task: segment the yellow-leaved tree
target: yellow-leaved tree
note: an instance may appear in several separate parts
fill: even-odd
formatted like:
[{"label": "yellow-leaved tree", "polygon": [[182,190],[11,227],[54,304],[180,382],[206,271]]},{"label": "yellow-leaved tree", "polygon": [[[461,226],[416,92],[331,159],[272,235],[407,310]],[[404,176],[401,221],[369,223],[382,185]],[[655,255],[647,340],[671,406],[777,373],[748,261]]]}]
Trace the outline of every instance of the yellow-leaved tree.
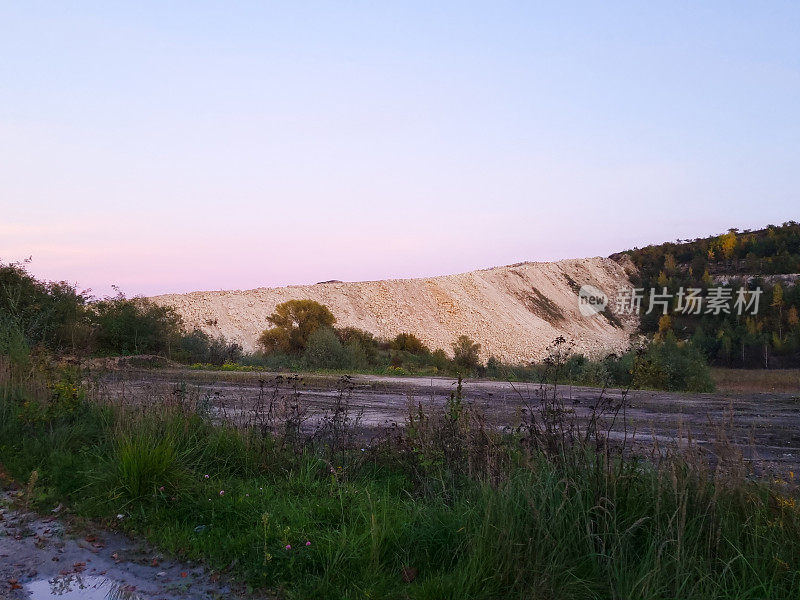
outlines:
[{"label": "yellow-leaved tree", "polygon": [[310,335],[321,327],[331,327],[336,321],[335,317],[327,307],[315,301],[307,299],[305,300],[291,300],[277,305],[274,311],[267,319],[272,327],[264,331],[259,338],[259,344],[267,355],[277,352],[289,354],[299,354],[304,351]]}]

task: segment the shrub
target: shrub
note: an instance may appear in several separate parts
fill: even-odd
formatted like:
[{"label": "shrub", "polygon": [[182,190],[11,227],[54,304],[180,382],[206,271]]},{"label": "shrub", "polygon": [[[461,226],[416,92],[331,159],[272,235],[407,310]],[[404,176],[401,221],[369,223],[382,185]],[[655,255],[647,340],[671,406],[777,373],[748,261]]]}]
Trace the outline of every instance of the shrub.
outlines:
[{"label": "shrub", "polygon": [[27,339],[19,326],[9,320],[0,320],[0,356],[7,357],[16,374],[22,374],[27,368],[30,362],[30,350]]},{"label": "shrub", "polygon": [[239,362],[243,357],[242,346],[234,342],[229,342],[222,336],[212,337],[200,330],[196,329],[181,337],[180,343],[181,359],[191,363],[204,363],[216,365],[221,365],[227,362]]},{"label": "shrub", "polygon": [[305,364],[311,367],[318,368],[339,369],[348,368],[350,365],[350,357],[346,349],[341,343],[333,330],[329,327],[321,327],[316,330],[309,336],[303,357]]},{"label": "shrub", "polygon": [[604,387],[616,383],[609,368],[608,361],[586,361],[574,375],[570,379],[585,385],[597,387]]},{"label": "shrub", "polygon": [[370,362],[368,353],[359,340],[352,340],[345,345],[347,368],[356,369],[368,368]]},{"label": "shrub", "polygon": [[126,355],[131,354],[161,354],[170,355],[173,349],[178,351],[183,333],[183,324],[180,315],[171,307],[160,306],[145,298],[126,298],[121,293],[117,296],[100,301],[90,306],[90,318],[96,329],[96,350],[102,354]]},{"label": "shrub", "polygon": [[431,357],[431,361],[434,367],[436,367],[438,371],[444,372],[449,371],[453,365],[452,361],[451,361],[443,349],[437,349],[432,353]]},{"label": "shrub", "polygon": [[380,349],[380,344],[373,334],[367,331],[353,327],[347,327],[343,328],[337,328],[335,331],[338,338],[345,346],[353,346],[353,352],[360,357],[362,351],[365,356],[368,364],[373,364],[377,362]]},{"label": "shrub", "polygon": [[89,328],[85,315],[85,306],[88,300],[86,293],[79,293],[74,286],[66,282],[44,282],[36,279],[28,273],[24,263],[4,264],[0,262],[0,324],[13,324],[20,332],[29,346],[42,345],[53,350],[75,349],[87,344]]},{"label": "shrub", "polygon": [[714,386],[710,371],[704,356],[691,342],[678,341],[671,332],[667,332],[662,340],[651,342],[643,354],[634,374],[633,383],[636,387],[646,387],[670,390],[680,390],[700,392],[709,392],[714,390]]}]

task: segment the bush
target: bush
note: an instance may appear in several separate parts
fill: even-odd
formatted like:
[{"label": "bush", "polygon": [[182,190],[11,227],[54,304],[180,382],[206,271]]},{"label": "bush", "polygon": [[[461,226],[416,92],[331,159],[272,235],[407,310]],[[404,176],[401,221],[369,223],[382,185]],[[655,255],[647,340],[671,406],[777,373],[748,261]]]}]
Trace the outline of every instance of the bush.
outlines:
[{"label": "bush", "polygon": [[432,353],[431,358],[432,365],[442,372],[446,372],[452,369],[453,364],[443,349],[437,349]]},{"label": "bush", "polygon": [[714,385],[708,365],[704,356],[692,343],[678,341],[670,331],[663,340],[651,342],[643,354],[634,374],[633,383],[635,387],[646,387],[658,389],[703,392],[714,392]]},{"label": "bush", "polygon": [[349,368],[351,360],[349,353],[339,340],[334,331],[329,327],[320,327],[309,336],[303,356],[303,360],[306,365],[313,368],[342,369]]},{"label": "bush", "polygon": [[41,345],[53,350],[79,349],[87,344],[89,335],[89,326],[86,320],[85,307],[89,297],[85,294],[77,292],[74,286],[66,282],[44,282],[36,279],[28,273],[25,264],[0,264],[0,324],[8,325],[13,324],[30,346]]},{"label": "bush", "polygon": [[190,333],[183,336],[180,341],[180,359],[190,363],[204,363],[216,365],[221,365],[227,362],[238,362],[242,360],[243,354],[241,345],[233,342],[229,342],[222,336],[212,337],[200,330],[196,329]]},{"label": "bush", "polygon": [[366,359],[366,364],[374,364],[378,361],[381,343],[370,332],[353,327],[347,327],[343,328],[337,328],[335,331],[338,338],[345,346],[353,346],[353,351],[360,359],[362,352]]},{"label": "bush", "polygon": [[6,356],[16,372],[24,372],[27,368],[30,362],[30,349],[26,338],[19,326],[9,320],[0,320],[0,356]]},{"label": "bush", "polygon": [[715,390],[710,370],[702,352],[690,342],[678,341],[670,332],[661,339],[653,341],[646,347],[629,351],[620,356],[612,354],[602,359],[590,359],[580,354],[572,354],[567,351],[526,367],[509,365],[490,360],[487,366],[487,374],[492,377],[512,380],[540,382],[554,378],[560,382],[596,387],[645,388],[679,391],[709,392]]},{"label": "bush", "polygon": [[454,356],[453,360],[456,365],[468,371],[472,371],[480,365],[480,361],[479,357],[481,346],[466,335],[461,335],[452,345]]},{"label": "bush", "polygon": [[407,333],[400,333],[391,341],[391,349],[398,352],[405,352],[418,355],[423,354],[429,354],[430,350],[418,337],[413,334]]},{"label": "bush", "polygon": [[344,368],[355,369],[365,369],[370,365],[369,354],[359,340],[352,340],[345,345],[345,349],[347,357],[347,366]]},{"label": "bush", "polygon": [[90,318],[96,329],[96,350],[102,354],[118,355],[141,354],[163,354],[169,356],[173,350],[178,350],[183,332],[182,319],[173,308],[160,306],[145,298],[127,298],[121,295],[103,300],[90,305]]}]

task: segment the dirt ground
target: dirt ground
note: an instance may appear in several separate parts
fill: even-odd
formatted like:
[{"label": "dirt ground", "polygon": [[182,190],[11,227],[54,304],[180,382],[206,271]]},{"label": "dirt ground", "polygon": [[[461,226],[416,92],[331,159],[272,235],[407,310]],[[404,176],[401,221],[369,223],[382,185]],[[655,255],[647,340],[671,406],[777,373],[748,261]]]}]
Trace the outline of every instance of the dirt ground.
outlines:
[{"label": "dirt ground", "polygon": [[778,392],[797,393],[800,388],[800,369],[746,369],[712,368],[712,376],[718,391],[732,393],[749,393]]},{"label": "dirt ground", "polygon": [[[655,442],[663,449],[671,445],[691,443],[710,455],[741,453],[741,458],[757,475],[786,477],[789,471],[800,473],[800,386],[793,391],[768,392],[680,393],[675,392],[606,390],[562,385],[557,392],[567,410],[579,421],[586,422],[591,412],[590,408],[601,395],[615,402],[625,398],[625,410],[604,422],[611,440],[634,440],[639,451],[646,452]],[[140,404],[156,404],[178,393],[191,396],[208,406],[217,415],[236,420],[250,418],[259,401],[273,385],[275,374],[207,371],[184,369],[159,369],[147,371],[128,370],[111,372],[98,376],[100,394],[109,400]],[[350,381],[350,408],[362,416],[359,424],[364,440],[384,429],[403,426],[410,405],[428,410],[443,406],[457,383],[453,378],[408,378],[358,375]],[[554,392],[538,385],[479,380],[466,380],[463,389],[465,401],[484,412],[488,421],[499,429],[517,426],[523,410],[538,411],[542,405],[541,394]],[[300,403],[307,412],[306,428],[313,428],[330,409],[337,395],[337,376],[300,376],[297,383]],[[290,384],[285,379],[280,385],[280,393],[289,393]]]},{"label": "dirt ground", "polygon": [[62,509],[44,517],[13,509],[15,494],[14,490],[7,490],[0,495],[0,599],[16,600],[20,599],[40,600],[52,598],[63,600],[101,600],[109,598],[123,600],[172,600],[240,598],[245,596],[221,583],[199,566],[167,559],[145,544],[130,539],[120,534],[89,529],[84,525],[72,525]]}]

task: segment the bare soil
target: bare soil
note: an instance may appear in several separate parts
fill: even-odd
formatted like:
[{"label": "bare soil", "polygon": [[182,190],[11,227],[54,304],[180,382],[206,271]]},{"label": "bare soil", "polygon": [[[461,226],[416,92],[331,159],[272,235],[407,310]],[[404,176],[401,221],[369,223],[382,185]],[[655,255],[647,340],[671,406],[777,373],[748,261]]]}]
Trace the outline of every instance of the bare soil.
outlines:
[{"label": "bare soil", "polygon": [[196,564],[178,562],[158,553],[146,544],[107,530],[100,530],[84,523],[73,523],[63,508],[46,517],[12,508],[19,505],[15,490],[7,490],[0,495],[0,599],[18,599],[41,600],[49,598],[91,600],[114,598],[125,600],[170,600],[240,598],[245,597]]},{"label": "bare soil", "polygon": [[[613,420],[610,415],[604,422],[609,440],[624,440],[646,454],[655,444],[662,448],[691,444],[711,457],[731,459],[732,451],[757,475],[786,477],[789,471],[800,473],[800,388],[791,391],[695,393],[631,390],[609,390],[572,386],[559,386],[557,392],[565,407],[574,418],[585,423],[591,414],[591,408],[600,397],[612,399],[612,403],[625,399],[624,408]],[[98,378],[100,394],[110,401],[149,405],[157,405],[178,392],[204,402],[217,416],[237,420],[250,418],[260,399],[274,386],[275,373],[201,371],[184,369],[160,369],[151,371],[127,370],[108,372]],[[437,377],[423,378],[358,375],[351,378],[348,394],[351,412],[360,415],[359,427],[362,440],[367,441],[388,428],[403,427],[409,409],[421,405],[426,410],[435,410],[445,404],[456,384],[454,379]],[[523,410],[539,411],[543,394],[553,394],[553,388],[534,384],[467,379],[463,385],[464,400],[483,412],[487,420],[499,429],[512,428],[518,424]],[[339,382],[336,376],[306,375],[298,379],[299,402],[307,412],[306,428],[312,429],[330,411],[338,392]],[[279,385],[282,394],[289,394],[291,385],[284,379]]]}]

